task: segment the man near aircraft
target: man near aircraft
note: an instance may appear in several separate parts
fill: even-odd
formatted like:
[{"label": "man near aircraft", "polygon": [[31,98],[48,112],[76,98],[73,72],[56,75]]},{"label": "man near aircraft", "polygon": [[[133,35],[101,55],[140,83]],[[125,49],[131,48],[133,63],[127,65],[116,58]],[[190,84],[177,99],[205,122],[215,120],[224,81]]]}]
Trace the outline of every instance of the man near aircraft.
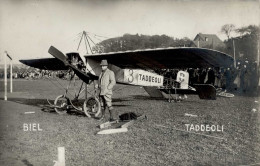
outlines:
[{"label": "man near aircraft", "polygon": [[101,64],[102,71],[100,75],[98,80],[98,84],[96,88],[99,88],[100,91],[99,96],[101,104],[101,109],[102,114],[100,118],[98,119],[100,120],[104,119],[105,113],[107,107],[110,113],[110,121],[114,121],[118,119],[117,115],[115,111],[112,106],[112,90],[115,84],[116,84],[114,72],[108,69],[108,64],[107,60],[102,60],[100,66]]}]

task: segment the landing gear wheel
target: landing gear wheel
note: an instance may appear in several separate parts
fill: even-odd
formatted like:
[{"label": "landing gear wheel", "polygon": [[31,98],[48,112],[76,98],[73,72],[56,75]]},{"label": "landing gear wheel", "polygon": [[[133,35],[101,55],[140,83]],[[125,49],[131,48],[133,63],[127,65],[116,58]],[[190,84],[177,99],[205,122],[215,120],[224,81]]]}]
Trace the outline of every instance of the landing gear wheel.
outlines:
[{"label": "landing gear wheel", "polygon": [[67,109],[68,103],[67,98],[64,97],[64,95],[61,95],[59,96],[55,99],[54,104],[55,108],[54,108],[57,113],[59,114],[63,114],[67,113]]},{"label": "landing gear wheel", "polygon": [[83,110],[85,114],[87,117],[91,117],[90,113],[91,114],[95,114],[94,115],[96,118],[101,112],[101,107],[100,103],[98,99],[94,97],[92,97],[88,98],[88,99],[84,101],[83,108]]}]

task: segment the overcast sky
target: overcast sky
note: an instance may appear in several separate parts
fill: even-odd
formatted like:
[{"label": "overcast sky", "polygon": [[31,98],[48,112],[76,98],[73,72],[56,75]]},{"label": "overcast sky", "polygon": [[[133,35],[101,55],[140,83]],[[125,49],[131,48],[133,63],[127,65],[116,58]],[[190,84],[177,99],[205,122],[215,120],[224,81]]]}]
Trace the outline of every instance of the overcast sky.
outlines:
[{"label": "overcast sky", "polygon": [[[3,55],[5,50],[14,58],[15,64],[20,59],[36,58],[43,57],[52,57],[48,53],[48,48],[52,45],[64,52],[75,51],[79,42],[80,36],[78,34],[84,30],[88,32],[110,38],[121,36],[126,33],[134,34],[157,35],[165,34],[172,37],[182,38],[187,37],[193,40],[197,33],[216,34],[223,40],[227,37],[220,33],[221,26],[225,24],[233,24],[237,27],[247,26],[251,24],[255,25],[259,25],[259,0],[254,0],[241,1],[197,0],[192,1],[190,0],[156,0],[152,1],[140,0],[141,1],[133,0],[102,1],[86,0],[52,0],[48,1],[42,0],[2,0],[0,3],[0,52],[1,54],[0,63],[3,63]],[[92,36],[95,42],[100,41]],[[107,39],[102,37],[98,39]]]}]

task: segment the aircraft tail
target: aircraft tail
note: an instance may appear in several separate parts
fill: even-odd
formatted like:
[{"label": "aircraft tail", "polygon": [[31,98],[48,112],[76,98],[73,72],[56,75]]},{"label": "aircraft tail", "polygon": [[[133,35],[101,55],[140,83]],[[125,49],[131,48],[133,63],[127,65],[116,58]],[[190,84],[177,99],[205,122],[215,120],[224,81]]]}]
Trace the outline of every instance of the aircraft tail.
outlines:
[{"label": "aircraft tail", "polygon": [[146,86],[144,87],[143,87],[148,94],[152,97],[157,98],[163,98],[163,96],[160,90],[159,91],[157,87],[150,87]]}]

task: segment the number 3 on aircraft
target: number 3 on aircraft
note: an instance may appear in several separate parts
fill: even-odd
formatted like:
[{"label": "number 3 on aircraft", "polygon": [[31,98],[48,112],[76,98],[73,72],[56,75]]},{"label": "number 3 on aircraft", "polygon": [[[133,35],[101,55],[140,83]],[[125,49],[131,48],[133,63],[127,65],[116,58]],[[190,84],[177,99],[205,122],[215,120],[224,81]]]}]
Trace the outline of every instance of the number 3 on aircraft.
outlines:
[{"label": "number 3 on aircraft", "polygon": [[131,69],[129,69],[129,73],[128,82],[131,83],[134,81],[133,70]]}]

